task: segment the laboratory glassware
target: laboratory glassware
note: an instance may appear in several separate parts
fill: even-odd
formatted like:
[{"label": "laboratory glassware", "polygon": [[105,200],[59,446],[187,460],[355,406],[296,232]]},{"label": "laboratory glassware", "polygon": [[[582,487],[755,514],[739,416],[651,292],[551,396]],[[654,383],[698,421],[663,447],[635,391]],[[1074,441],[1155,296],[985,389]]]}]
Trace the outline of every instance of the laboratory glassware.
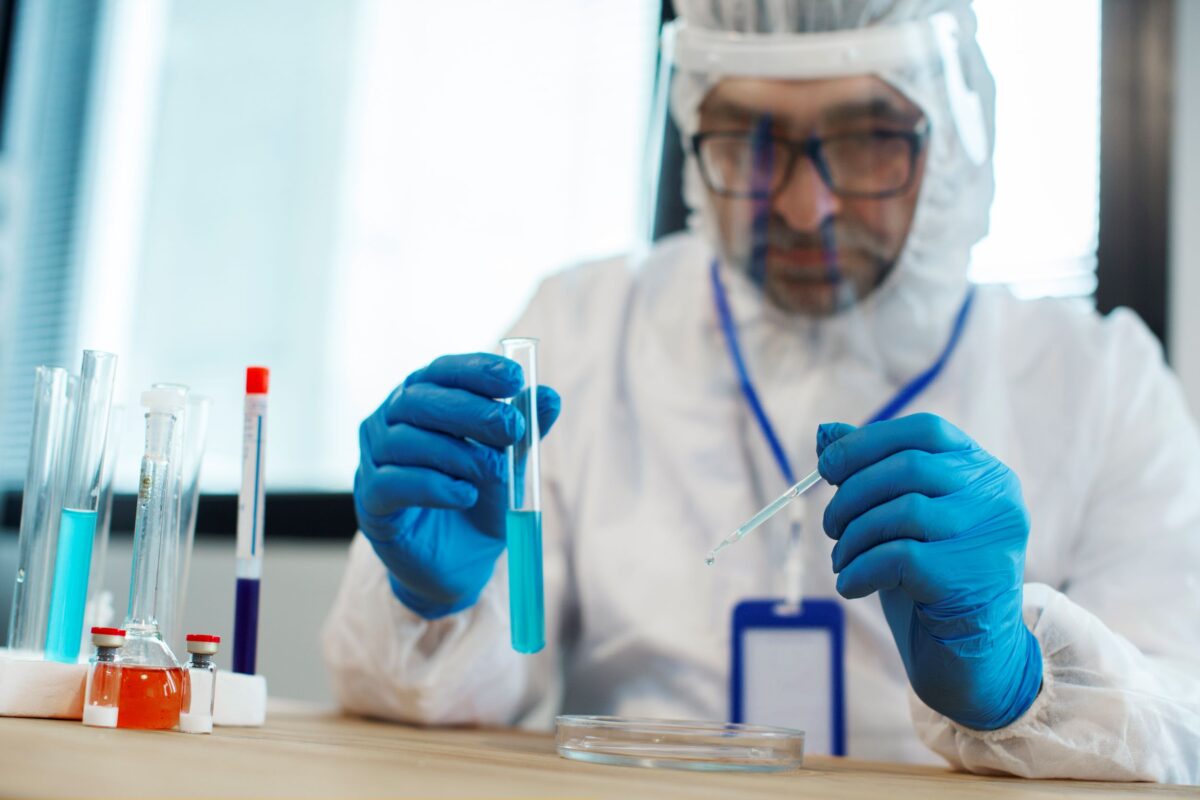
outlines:
[{"label": "laboratory glassware", "polygon": [[186,385],[171,383],[154,383],[152,389],[178,389],[186,394],[186,406],[175,428],[172,445],[173,479],[173,497],[169,509],[170,518],[166,527],[176,533],[163,544],[164,569],[176,579],[168,583],[159,595],[155,614],[163,640],[174,649],[182,649],[181,627],[195,526],[200,465],[203,459],[210,401],[207,397],[194,394]]},{"label": "laboratory glassware", "polygon": [[51,593],[54,546],[61,513],[61,490],[62,466],[70,407],[67,372],[59,367],[39,366],[35,373],[32,431],[23,496],[18,543],[18,560],[8,633],[8,647],[16,654],[26,657],[41,657],[45,647],[47,622]]},{"label": "laboratory glassware", "polygon": [[212,733],[217,667],[213,659],[218,649],[220,637],[215,635],[199,634],[187,634],[186,646],[190,656],[186,667],[179,725],[181,732],[199,734]]},{"label": "laboratory glassware", "polygon": [[705,561],[709,566],[713,564],[718,553],[730,545],[739,541],[749,533],[764,523],[821,480],[821,476],[818,470],[814,470],[792,486],[779,497],[770,503],[752,517],[744,524],[720,542],[706,556]]},{"label": "laboratory glassware", "polygon": [[146,439],[139,477],[128,615],[125,624],[127,639],[123,655],[122,679],[118,727],[168,729],[178,725],[184,674],[169,645],[162,640],[155,615],[159,596],[176,578],[164,567],[163,548],[177,532],[169,527],[171,519],[170,507],[176,497],[172,459],[175,427],[185,407],[185,395],[180,388],[156,388],[142,393],[142,404],[146,410]]},{"label": "laboratory glassware", "polygon": [[184,428],[181,471],[181,495],[177,558],[178,564],[175,602],[169,635],[163,636],[168,642],[178,644],[177,638],[181,629],[189,582],[191,556],[193,549],[199,497],[199,483],[202,463],[205,454],[207,429],[211,400],[207,397],[190,392],[184,415],[185,424]]},{"label": "laboratory glassware", "polygon": [[802,766],[805,732],[787,728],[733,723],[574,715],[556,716],[556,751],[565,758],[602,764],[705,771],[740,771],[773,772],[792,770]]},{"label": "laboratory glassware", "polygon": [[86,648],[90,640],[89,630],[95,626],[110,626],[112,619],[112,593],[104,588],[104,577],[106,573],[107,551],[111,526],[113,499],[113,483],[116,463],[119,456],[121,425],[125,409],[123,405],[114,403],[111,408],[108,432],[108,440],[103,461],[98,501],[96,530],[94,537],[83,628],[84,635],[80,648]]},{"label": "laboratory glassware", "polygon": [[517,394],[506,401],[520,411],[526,422],[522,439],[507,448],[508,509],[506,523],[511,633],[511,644],[516,651],[528,654],[539,652],[545,645],[542,533],[540,494],[540,434],[537,415],[537,338],[509,338],[501,341],[504,356],[516,362],[522,369],[523,382]]},{"label": "laboratory glassware", "polygon": [[92,627],[91,638],[97,650],[90,660],[86,681],[82,720],[85,726],[117,728],[121,682],[121,649],[125,642],[126,632],[120,628],[102,627]]},{"label": "laboratory glassware", "polygon": [[[163,536],[160,553],[162,576],[176,576],[179,568],[179,542],[178,531],[181,517],[183,441],[187,420],[186,400],[189,395],[189,387],[183,384],[159,382],[151,384],[150,391],[165,390],[181,393],[184,398],[184,406],[178,414],[170,436],[169,451],[169,474],[165,477],[170,489],[170,497],[164,506],[163,530],[167,532]],[[165,577],[160,582],[153,611],[160,637],[174,650],[179,644],[173,638],[175,619],[177,580]]]},{"label": "laboratory glassware", "polygon": [[106,446],[117,357],[104,351],[85,350],[77,387],[73,426],[64,485],[61,517],[56,545],[54,577],[47,628],[46,659],[75,664],[79,654],[96,524],[104,455]]}]

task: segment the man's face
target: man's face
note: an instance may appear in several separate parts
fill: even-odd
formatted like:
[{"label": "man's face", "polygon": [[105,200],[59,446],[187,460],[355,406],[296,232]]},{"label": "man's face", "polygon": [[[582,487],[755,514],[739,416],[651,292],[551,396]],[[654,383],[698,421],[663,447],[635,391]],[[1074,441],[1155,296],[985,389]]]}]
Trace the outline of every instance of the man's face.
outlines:
[{"label": "man's face", "polygon": [[[808,81],[727,78],[708,94],[700,109],[700,133],[750,134],[755,155],[742,159],[741,168],[760,177],[744,179],[758,188],[758,197],[729,197],[709,189],[725,256],[736,265],[759,276],[770,299],[784,310],[814,315],[828,315],[866,296],[880,284],[898,257],[910,228],[924,171],[925,149],[910,136],[923,125],[921,109],[879,78],[866,76]],[[800,142],[819,138],[837,190],[830,187],[811,159],[802,154],[790,160],[786,141]],[[858,189],[855,194],[881,195],[863,188],[892,187],[884,196],[852,196],[844,188]],[[706,177],[720,169],[721,155],[707,161]],[[710,137],[710,142],[736,142],[739,137]]]}]

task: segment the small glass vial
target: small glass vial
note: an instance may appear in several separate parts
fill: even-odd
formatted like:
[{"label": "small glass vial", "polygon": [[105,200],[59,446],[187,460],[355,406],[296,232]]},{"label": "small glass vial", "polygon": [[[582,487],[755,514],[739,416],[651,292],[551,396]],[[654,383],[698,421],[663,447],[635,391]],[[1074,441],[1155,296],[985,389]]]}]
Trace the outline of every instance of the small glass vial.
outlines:
[{"label": "small glass vial", "polygon": [[179,725],[180,730],[185,733],[206,734],[212,732],[217,667],[212,658],[217,653],[220,637],[215,635],[187,634],[186,646],[190,655],[186,667]]},{"label": "small glass vial", "polygon": [[125,642],[126,631],[118,628],[92,627],[91,632],[96,651],[89,661],[82,720],[86,726],[117,728],[119,696],[121,683],[121,666],[120,651]]}]

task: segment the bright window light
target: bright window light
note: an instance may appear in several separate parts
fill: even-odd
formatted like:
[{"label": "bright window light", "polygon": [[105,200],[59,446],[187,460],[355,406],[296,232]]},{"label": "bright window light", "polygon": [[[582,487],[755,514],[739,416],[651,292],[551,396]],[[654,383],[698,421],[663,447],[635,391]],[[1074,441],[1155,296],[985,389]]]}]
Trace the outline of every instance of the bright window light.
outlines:
[{"label": "bright window light", "polygon": [[122,244],[91,250],[86,280],[108,290],[77,331],[80,346],[113,348],[120,355],[120,393],[128,406],[116,486],[129,492],[136,482],[142,423],[136,397],[152,380],[184,383],[213,398],[202,490],[232,493],[239,485],[242,369],[260,363],[272,368],[267,479],[272,490],[349,490],[358,458],[358,425],[408,373],[444,353],[490,349],[515,319],[542,277],[574,263],[627,251],[635,239],[637,182],[652,80],[659,6],[647,0],[403,3],[386,0],[272,0],[175,3],[155,18],[155,55],[140,70],[121,68],[148,26],[135,0],[114,0],[129,13],[116,17],[106,52],[105,97],[135,95],[150,104],[134,120],[114,102],[97,105],[95,175],[127,151],[131,135],[111,135],[139,120],[140,163],[129,181],[97,181],[90,222],[97,241]]},{"label": "bright window light", "polygon": [[974,281],[1008,283],[1019,296],[1085,296],[1095,292],[1099,202],[1100,84],[1100,0],[976,0],[974,6],[979,20],[978,39],[997,83],[997,126],[995,156],[996,192],[989,235],[974,249],[971,276]]}]

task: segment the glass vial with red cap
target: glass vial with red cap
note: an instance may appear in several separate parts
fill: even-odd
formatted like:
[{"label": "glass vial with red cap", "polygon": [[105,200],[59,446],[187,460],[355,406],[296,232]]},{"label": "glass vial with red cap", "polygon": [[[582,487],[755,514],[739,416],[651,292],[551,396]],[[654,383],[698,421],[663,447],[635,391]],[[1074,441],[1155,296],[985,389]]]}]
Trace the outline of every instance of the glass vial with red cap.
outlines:
[{"label": "glass vial with red cap", "polygon": [[187,634],[186,645],[190,656],[186,667],[179,725],[180,730],[186,733],[205,734],[212,732],[216,676],[217,668],[213,658],[217,652],[220,641],[220,636],[203,634]]},{"label": "glass vial with red cap", "polygon": [[86,726],[113,728],[117,727],[119,699],[121,680],[121,664],[120,651],[125,643],[126,631],[118,628],[92,627],[91,633],[96,652],[89,660],[82,720]]}]

